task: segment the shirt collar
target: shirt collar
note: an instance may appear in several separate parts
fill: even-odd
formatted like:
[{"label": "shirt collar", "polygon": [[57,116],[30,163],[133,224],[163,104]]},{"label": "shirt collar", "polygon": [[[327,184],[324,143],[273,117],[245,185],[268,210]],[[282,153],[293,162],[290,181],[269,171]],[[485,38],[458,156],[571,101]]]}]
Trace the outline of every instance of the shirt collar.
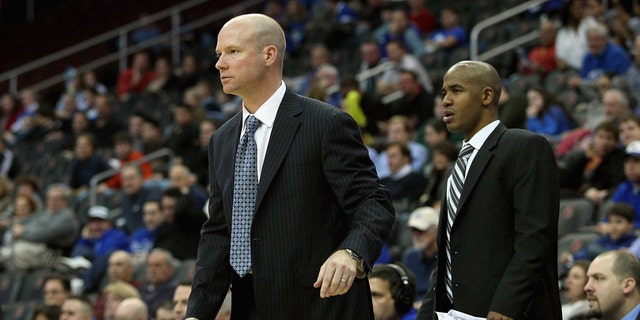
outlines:
[{"label": "shirt collar", "polygon": [[465,145],[467,143],[471,144],[474,148],[475,150],[479,150],[488,138],[491,133],[496,129],[500,122],[499,120],[495,120],[487,125],[479,131],[468,141],[464,141]]},{"label": "shirt collar", "polygon": [[[254,115],[263,124],[270,128],[272,127],[280,105],[284,97],[286,90],[286,86],[283,80],[280,86],[268,100],[258,108]],[[243,129],[246,120],[250,113],[243,105]]]},{"label": "shirt collar", "polygon": [[640,304],[638,304],[638,305],[623,317],[621,320],[633,320],[637,319],[637,318],[640,313]]},{"label": "shirt collar", "polygon": [[398,180],[405,177],[406,176],[412,172],[412,169],[411,164],[405,164],[404,166],[399,169],[396,173],[391,175],[391,178],[394,180]]}]

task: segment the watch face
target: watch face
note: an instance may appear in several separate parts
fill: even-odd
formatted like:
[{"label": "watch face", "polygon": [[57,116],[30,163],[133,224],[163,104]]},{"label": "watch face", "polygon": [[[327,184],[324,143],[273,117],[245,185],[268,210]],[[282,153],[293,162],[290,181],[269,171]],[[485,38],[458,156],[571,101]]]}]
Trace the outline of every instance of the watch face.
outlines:
[{"label": "watch face", "polygon": [[359,255],[356,254],[353,250],[349,249],[347,249],[347,251],[352,259],[359,261],[362,259]]}]

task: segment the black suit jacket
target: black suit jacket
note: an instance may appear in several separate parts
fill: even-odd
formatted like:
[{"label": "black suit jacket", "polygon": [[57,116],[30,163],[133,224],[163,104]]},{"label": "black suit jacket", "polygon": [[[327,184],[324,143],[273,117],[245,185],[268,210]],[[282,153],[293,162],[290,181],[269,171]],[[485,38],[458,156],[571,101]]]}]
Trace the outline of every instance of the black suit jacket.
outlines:
[{"label": "black suit jacket", "polygon": [[[341,248],[349,248],[361,255],[369,266],[376,260],[395,220],[389,192],[380,185],[374,167],[362,142],[357,124],[350,116],[337,108],[287,91],[275,119],[260,178],[251,235],[253,281],[258,319],[373,319],[368,279],[357,279],[347,294],[320,300],[319,289],[312,288],[321,266],[332,253]],[[202,229],[193,287],[187,314],[203,320],[214,318],[232,281],[234,272],[229,263],[229,256],[235,156],[241,130],[241,113],[232,118],[213,135],[210,141],[210,172],[211,188],[209,209],[210,217]]]},{"label": "black suit jacket", "polygon": [[[495,311],[516,319],[561,319],[557,269],[557,226],[559,207],[559,188],[557,169],[553,152],[548,142],[541,136],[519,129],[508,129],[501,123],[490,135],[476,155],[469,169],[460,199],[460,208],[451,230],[452,272],[454,304],[455,309],[480,317],[486,317],[489,311]],[[443,197],[438,234],[439,260],[437,280],[435,286],[427,296],[417,319],[432,319],[434,311],[447,312],[451,307],[445,292],[445,239],[447,215],[447,201]]]}]

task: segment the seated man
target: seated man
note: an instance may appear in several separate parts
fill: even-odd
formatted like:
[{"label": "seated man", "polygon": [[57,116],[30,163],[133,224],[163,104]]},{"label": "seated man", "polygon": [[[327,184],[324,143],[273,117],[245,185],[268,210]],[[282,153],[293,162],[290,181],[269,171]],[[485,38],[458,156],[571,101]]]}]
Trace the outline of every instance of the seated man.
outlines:
[{"label": "seated man", "polygon": [[116,309],[115,314],[116,320],[146,320],[151,318],[148,315],[148,308],[144,301],[143,302],[140,298],[134,297],[124,299]]},{"label": "seated man", "polygon": [[152,310],[163,301],[172,299],[177,284],[173,279],[174,273],[180,263],[171,253],[165,250],[156,248],[152,250],[147,259],[146,276],[145,282],[138,290],[142,299],[147,305]]},{"label": "seated man", "polygon": [[203,187],[197,184],[197,178],[190,170],[187,166],[180,164],[175,164],[170,167],[168,175],[170,187],[174,187],[180,189],[181,193],[188,194],[192,201],[192,205],[198,208],[202,208],[207,200],[207,194]]},{"label": "seated man", "polygon": [[84,297],[78,296],[73,296],[66,299],[62,305],[61,309],[60,320],[92,320],[94,315],[91,305],[90,301]]},{"label": "seated man", "polygon": [[161,248],[171,252],[175,258],[180,260],[195,259],[200,238],[200,229],[207,218],[202,209],[202,206],[194,206],[191,197],[177,188],[171,187],[165,191],[161,199],[161,204],[164,217],[164,221],[158,227],[154,244],[154,248]]},{"label": "seated man", "polygon": [[401,142],[391,142],[386,149],[386,154],[390,175],[381,179],[381,183],[387,187],[391,193],[392,199],[397,212],[404,212],[412,210],[417,206],[419,199],[426,187],[428,181],[426,177],[420,172],[413,171],[411,165],[412,158],[410,149],[407,145]]},{"label": "seated man", "polygon": [[143,204],[143,216],[144,226],[136,230],[130,237],[130,244],[131,252],[136,259],[144,261],[146,258],[149,252],[153,247],[157,236],[158,228],[164,221],[164,217],[159,200],[149,200]]},{"label": "seated man", "polygon": [[585,288],[589,302],[589,315],[601,319],[608,320],[637,319],[640,312],[640,290],[638,282],[638,276],[640,273],[640,263],[636,257],[626,250],[616,250],[603,253],[596,257],[590,265],[587,273],[588,281]]},{"label": "seated man", "polygon": [[16,241],[14,245],[14,258],[12,267],[23,270],[42,267],[51,262],[50,258],[58,256],[63,250],[70,248],[77,239],[80,229],[80,223],[69,205],[70,191],[64,184],[54,184],[48,187],[46,198],[46,208],[36,213],[32,219],[25,225],[15,225],[13,231]]},{"label": "seated man", "polygon": [[589,51],[586,54],[582,62],[582,66],[579,72],[579,77],[574,77],[570,79],[569,84],[572,87],[578,87],[584,81],[595,83],[598,78],[605,75],[623,75],[632,64],[632,61],[624,48],[608,40],[608,31],[606,26],[597,23],[587,29],[587,42]]},{"label": "seated man", "polygon": [[82,230],[81,236],[74,247],[72,253],[72,257],[83,257],[92,263],[91,267],[87,269],[83,275],[84,285],[85,292],[93,292],[98,289],[100,282],[106,271],[109,257],[112,252],[116,250],[129,250],[129,242],[126,235],[122,230],[114,228],[107,208],[102,206],[92,206],[88,211],[88,215],[89,221]]},{"label": "seated man", "polygon": [[125,165],[121,170],[123,195],[120,205],[121,214],[116,223],[118,227],[125,230],[127,234],[131,234],[138,229],[144,226],[142,209],[145,203],[150,200],[155,200],[159,199],[162,193],[160,189],[152,186],[144,185],[142,170],[137,166]]},{"label": "seated man", "polygon": [[439,218],[439,213],[431,207],[420,207],[412,212],[407,224],[411,229],[411,235],[413,248],[407,250],[403,257],[403,263],[416,277],[416,297],[414,305],[418,310],[425,296],[430,288],[431,280],[431,276],[437,265],[437,248],[436,237]]},{"label": "seated man", "polygon": [[[429,154],[427,148],[423,145],[414,141],[414,128],[408,117],[397,115],[390,118],[387,123],[387,143],[396,142],[400,142],[404,143],[409,147],[411,156],[411,166],[413,171],[417,172],[421,172],[423,167],[429,158]],[[390,176],[389,165],[386,152],[381,152],[374,163],[379,177],[382,178]]]},{"label": "seated man", "polygon": [[380,264],[373,267],[369,277],[374,314],[375,320],[412,320],[416,318],[416,311],[413,307],[413,303],[415,296],[415,276],[403,266],[395,264]]},{"label": "seated man", "polygon": [[66,299],[71,296],[71,281],[69,277],[65,275],[56,273],[52,273],[45,278],[43,284],[43,301],[45,305],[52,305],[61,306]]}]

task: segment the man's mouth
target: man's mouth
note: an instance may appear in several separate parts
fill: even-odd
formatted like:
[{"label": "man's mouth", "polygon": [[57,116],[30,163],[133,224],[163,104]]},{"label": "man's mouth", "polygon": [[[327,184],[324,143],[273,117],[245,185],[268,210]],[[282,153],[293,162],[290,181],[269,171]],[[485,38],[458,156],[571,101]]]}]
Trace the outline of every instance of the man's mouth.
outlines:
[{"label": "man's mouth", "polygon": [[451,121],[454,115],[454,113],[450,111],[444,111],[443,114],[444,114],[443,119],[443,121],[448,123],[449,122]]}]

